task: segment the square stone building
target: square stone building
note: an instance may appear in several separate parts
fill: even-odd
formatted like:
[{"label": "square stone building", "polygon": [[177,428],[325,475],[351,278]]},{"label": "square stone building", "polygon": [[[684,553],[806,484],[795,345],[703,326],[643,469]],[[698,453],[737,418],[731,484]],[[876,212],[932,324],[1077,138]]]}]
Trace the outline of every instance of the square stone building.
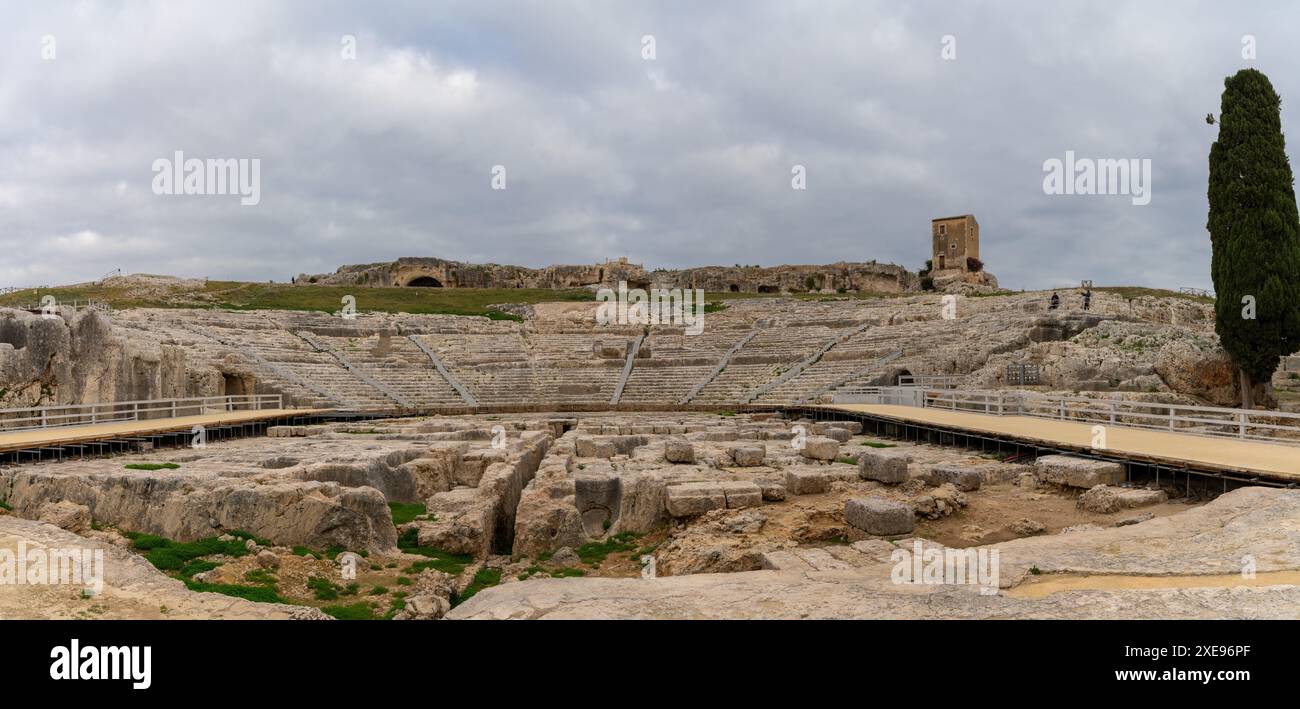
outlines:
[{"label": "square stone building", "polygon": [[932,269],[937,271],[955,269],[967,272],[967,257],[979,258],[979,226],[973,214],[932,219]]}]

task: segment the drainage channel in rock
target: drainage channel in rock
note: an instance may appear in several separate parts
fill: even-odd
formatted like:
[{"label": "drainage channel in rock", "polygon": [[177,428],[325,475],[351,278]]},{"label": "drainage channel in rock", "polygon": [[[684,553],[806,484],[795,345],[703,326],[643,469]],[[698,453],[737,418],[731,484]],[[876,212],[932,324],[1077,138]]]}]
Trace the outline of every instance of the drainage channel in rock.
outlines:
[{"label": "drainage channel in rock", "polygon": [[1245,577],[1241,574],[1191,575],[1178,575],[1162,576],[1115,574],[1051,574],[1032,577],[1025,582],[1006,591],[1006,595],[1013,598],[1030,599],[1040,599],[1056,593],[1072,591],[1161,590],[1240,587],[1260,587],[1282,585],[1300,585],[1300,570],[1284,570],[1282,571],[1258,572],[1251,577]]}]

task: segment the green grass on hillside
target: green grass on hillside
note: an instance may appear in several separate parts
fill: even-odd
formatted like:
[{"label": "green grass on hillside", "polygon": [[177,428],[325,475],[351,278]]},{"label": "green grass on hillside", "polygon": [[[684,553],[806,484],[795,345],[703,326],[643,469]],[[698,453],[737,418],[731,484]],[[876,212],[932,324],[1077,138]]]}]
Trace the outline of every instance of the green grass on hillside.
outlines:
[{"label": "green grass on hillside", "polygon": [[[256,310],[277,309],[334,313],[341,309],[344,296],[355,296],[358,313],[372,312],[480,316],[496,319],[519,320],[517,316],[487,308],[494,304],[533,304],[547,302],[595,302],[595,294],[587,289],[432,288],[393,287],[374,287],[222,281],[208,281],[200,288],[175,287],[151,292],[142,286],[136,294],[121,286],[86,285],[22,290],[0,296],[0,307],[37,304],[44,295],[54,295],[59,302],[93,299],[106,302],[116,309],[148,307],[169,308],[217,308],[235,310]],[[706,294],[706,312],[717,312],[725,307],[725,301],[784,297],[823,302],[829,301],[875,299],[915,295],[911,293],[888,293],[868,292],[837,294],[806,293],[776,294],[716,292]],[[1094,290],[1130,298],[1145,296],[1178,298],[1211,304],[1214,299],[1161,289],[1129,286],[1094,287]],[[1003,291],[985,296],[1010,295],[1015,291]]]},{"label": "green grass on hillside", "polygon": [[342,308],[344,296],[354,296],[358,313],[376,312],[423,314],[477,315],[497,319],[518,320],[517,316],[486,308],[493,304],[535,303],[563,301],[595,301],[594,293],[584,289],[500,289],[373,287],[247,283],[228,281],[208,281],[204,287],[197,289],[174,289],[147,297],[134,296],[126,288],[101,286],[59,287],[18,291],[0,297],[0,306],[15,306],[39,303],[41,296],[52,295],[60,302],[92,299],[106,302],[116,309],[148,307],[167,308],[217,308],[235,310],[260,310],[271,309],[336,312]]},{"label": "green grass on hillside", "polygon": [[1163,289],[1132,286],[1105,286],[1093,288],[1094,291],[1106,292],[1114,294],[1127,299],[1134,299],[1140,297],[1163,297],[1178,298],[1200,303],[1211,304],[1215,302],[1214,298],[1184,293]]}]

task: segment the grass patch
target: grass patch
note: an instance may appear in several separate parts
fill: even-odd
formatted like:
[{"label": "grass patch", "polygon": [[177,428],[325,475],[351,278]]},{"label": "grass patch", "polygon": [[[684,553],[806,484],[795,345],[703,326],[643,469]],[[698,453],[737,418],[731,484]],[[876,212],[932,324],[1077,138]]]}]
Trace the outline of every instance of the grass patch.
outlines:
[{"label": "grass patch", "polygon": [[455,606],[468,600],[481,590],[494,586],[500,583],[501,577],[501,569],[496,569],[482,568],[476,574],[464,593],[453,599],[452,605]]},{"label": "grass patch", "polygon": [[278,580],[268,569],[252,569],[245,573],[244,578],[245,581],[259,585],[274,586],[277,584]]},{"label": "grass patch", "polygon": [[269,540],[258,537],[248,532],[240,530],[227,531],[227,534],[243,541],[252,540],[257,545],[265,547],[274,545]]},{"label": "grass patch", "polygon": [[373,608],[366,601],[348,605],[334,605],[321,607],[321,611],[339,620],[375,620]]},{"label": "grass patch", "polygon": [[391,619],[394,614],[399,611],[404,609],[405,603],[406,593],[402,591],[396,591],[393,595],[388,609],[384,616],[385,619]]},{"label": "grass patch", "polygon": [[454,575],[459,575],[472,560],[472,556],[454,554],[435,548],[418,546],[417,530],[413,528],[403,533],[398,539],[398,548],[404,552],[429,557],[428,561],[415,562],[402,571],[407,574],[416,574],[425,569],[430,568]]},{"label": "grass patch", "polygon": [[[199,287],[169,286],[142,296],[139,291],[123,284],[97,284],[22,290],[0,296],[0,306],[10,307],[40,302],[42,295],[52,295],[60,302],[92,299],[106,302],[116,309],[141,308],[218,308],[230,310],[254,310],[277,309],[333,313],[339,311],[344,295],[356,296],[358,312],[467,315],[476,315],[498,320],[522,320],[518,316],[487,308],[495,304],[530,304],[561,301],[578,302],[595,300],[592,292],[586,289],[428,288],[272,283],[209,280]],[[705,313],[723,310],[732,299],[790,298],[822,302],[901,297],[910,293],[859,292],[829,296],[818,293],[773,294],[714,292],[705,294]],[[1169,291],[1153,291],[1152,294],[1179,296]]]},{"label": "grass patch", "polygon": [[144,297],[121,285],[94,285],[21,290],[0,297],[0,307],[40,302],[43,295],[53,295],[59,302],[91,299],[105,301],[117,309],[150,307],[165,308],[218,308],[230,310],[254,310],[277,309],[332,313],[340,310],[343,296],[355,295],[359,312],[375,312],[423,314],[474,315],[497,320],[522,320],[518,316],[487,308],[494,304],[537,303],[563,301],[594,301],[594,295],[587,289],[437,288],[365,287],[350,285],[333,285],[266,283],[208,280],[203,286],[195,288],[176,286],[159,290]]},{"label": "grass patch", "polygon": [[1102,287],[1094,287],[1092,291],[1111,293],[1126,299],[1133,299],[1146,296],[1165,298],[1177,298],[1205,304],[1213,304],[1215,300],[1209,297],[1162,289],[1130,286],[1104,286]]},{"label": "grass patch", "polygon": [[851,465],[857,465],[858,461],[854,459],[846,457],[842,457],[835,460],[836,463]]},{"label": "grass patch", "polygon": [[125,464],[123,468],[134,470],[154,471],[164,469],[177,469],[181,465],[171,462],[163,463],[133,463]]},{"label": "grass patch", "polygon": [[8,512],[13,512],[13,507],[6,502],[0,501],[0,509],[3,509]]},{"label": "grass patch", "polygon": [[226,542],[214,537],[188,542],[177,542],[155,535],[127,532],[125,536],[131,540],[131,547],[157,568],[178,578],[192,591],[216,593],[257,602],[287,604],[291,602],[279,595],[275,577],[263,569],[249,570],[244,579],[256,585],[226,584],[200,582],[193,579],[194,575],[213,570],[221,566],[220,562],[205,560],[199,557],[219,555],[241,557],[249,554],[244,541],[257,538],[244,532],[231,533],[232,539]]},{"label": "grass patch", "polygon": [[553,571],[549,574],[554,578],[560,578],[581,577],[585,575],[583,570],[575,568],[565,568]]},{"label": "grass patch", "polygon": [[197,559],[186,563],[179,569],[177,575],[184,580],[192,578],[194,575],[215,569],[221,566],[221,563]]},{"label": "grass patch", "polygon": [[248,586],[233,584],[217,584],[197,582],[190,579],[182,579],[190,590],[198,592],[212,592],[257,602],[286,604],[290,602],[280,596],[274,588],[263,586]]},{"label": "grass patch", "polygon": [[[463,572],[466,566],[472,562],[472,558],[466,555],[456,555],[439,552],[444,555],[424,554],[431,557],[427,560],[413,563],[401,571],[405,574],[415,575],[426,569],[433,569],[453,575],[458,575]],[[437,550],[426,550],[433,552]]]},{"label": "grass patch", "polygon": [[860,445],[876,448],[887,448],[896,447],[896,444],[873,441],[863,441]]},{"label": "grass patch", "polygon": [[318,576],[313,576],[308,579],[306,584],[308,589],[312,591],[316,600],[332,601],[338,599],[340,588],[336,585],[328,580]]},{"label": "grass patch", "polygon": [[605,560],[610,553],[633,551],[636,547],[635,540],[641,535],[630,532],[623,532],[600,542],[591,542],[583,545],[576,550],[579,557],[584,563],[597,565]]},{"label": "grass patch", "polygon": [[417,518],[427,513],[427,509],[425,505],[421,503],[406,503],[390,502],[389,505],[394,525],[400,525],[412,522]]},{"label": "grass patch", "polygon": [[219,554],[234,557],[242,557],[249,553],[241,540],[222,541],[215,537],[189,542],[176,542],[153,535],[131,535],[133,548],[144,553],[144,557],[157,568],[164,571],[180,571],[190,562],[201,557]]}]

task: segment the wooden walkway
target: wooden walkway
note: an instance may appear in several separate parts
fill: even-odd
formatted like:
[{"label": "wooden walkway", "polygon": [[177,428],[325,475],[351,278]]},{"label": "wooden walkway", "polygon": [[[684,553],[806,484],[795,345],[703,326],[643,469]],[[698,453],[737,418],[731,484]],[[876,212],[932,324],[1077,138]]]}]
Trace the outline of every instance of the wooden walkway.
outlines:
[{"label": "wooden walkway", "polygon": [[[1300,446],[1214,436],[1206,436],[1106,425],[1106,449],[1094,451],[1098,454],[1175,467],[1188,467],[1211,472],[1227,472],[1300,481]],[[1005,416],[898,405],[856,404],[838,404],[806,407],[865,414],[875,418],[938,427],[1059,448],[1091,452],[1094,422],[1074,422],[1022,416]]]},{"label": "wooden walkway", "polygon": [[210,414],[143,420],[123,421],[91,425],[56,427],[9,432],[0,432],[0,452],[49,448],[80,443],[145,436],[153,434],[192,430],[194,426],[201,425],[207,428],[328,413],[333,409],[259,409],[261,410],[229,411]]}]

